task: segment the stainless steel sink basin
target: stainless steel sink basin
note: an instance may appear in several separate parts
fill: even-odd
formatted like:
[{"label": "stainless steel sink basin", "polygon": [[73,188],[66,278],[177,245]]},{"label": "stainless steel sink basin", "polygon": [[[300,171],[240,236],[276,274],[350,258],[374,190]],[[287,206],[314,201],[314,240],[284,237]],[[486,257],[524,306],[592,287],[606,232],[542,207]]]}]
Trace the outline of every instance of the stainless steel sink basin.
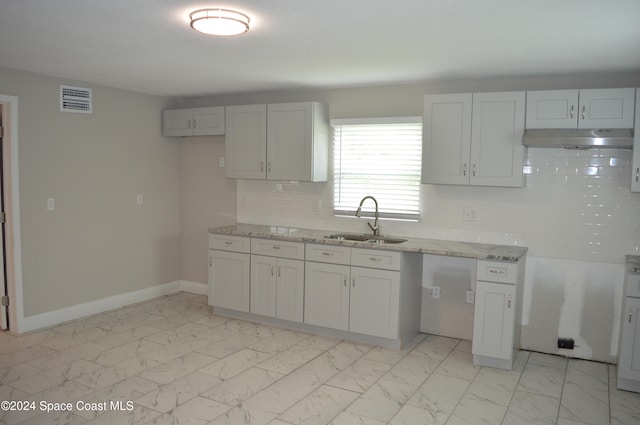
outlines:
[{"label": "stainless steel sink basin", "polygon": [[333,234],[325,236],[325,238],[338,240],[361,241],[367,241],[372,237],[371,235],[357,234],[340,233],[338,234]]},{"label": "stainless steel sink basin", "polygon": [[396,238],[380,236],[376,236],[369,239],[368,242],[380,244],[395,244],[402,243],[407,241],[407,239]]},{"label": "stainless steel sink basin", "polygon": [[372,243],[381,244],[396,244],[401,243],[406,241],[406,239],[388,237],[384,236],[378,236],[363,234],[359,234],[339,233],[325,236],[326,239],[342,240],[355,241]]}]

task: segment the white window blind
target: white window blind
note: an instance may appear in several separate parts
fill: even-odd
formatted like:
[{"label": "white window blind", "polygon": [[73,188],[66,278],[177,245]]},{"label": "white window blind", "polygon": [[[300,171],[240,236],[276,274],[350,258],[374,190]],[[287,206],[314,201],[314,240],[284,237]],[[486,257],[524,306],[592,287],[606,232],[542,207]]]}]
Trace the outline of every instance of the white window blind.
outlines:
[{"label": "white window blind", "polygon": [[[395,219],[418,220],[420,215],[421,151],[422,147],[422,117],[345,120],[332,120],[334,136],[334,215],[353,215],[363,197],[370,194],[378,200],[380,217]],[[363,216],[372,216],[374,211],[374,203],[367,199],[363,207]]]}]

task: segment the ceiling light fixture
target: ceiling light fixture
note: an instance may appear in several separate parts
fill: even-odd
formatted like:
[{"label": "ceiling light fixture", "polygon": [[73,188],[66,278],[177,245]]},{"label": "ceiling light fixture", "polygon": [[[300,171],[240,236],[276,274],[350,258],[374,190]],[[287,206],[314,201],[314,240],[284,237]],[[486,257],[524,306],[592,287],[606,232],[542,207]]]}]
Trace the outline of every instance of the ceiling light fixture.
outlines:
[{"label": "ceiling light fixture", "polygon": [[190,15],[191,20],[190,25],[193,29],[202,33],[212,35],[227,36],[243,34],[249,30],[249,26],[250,18],[244,14],[233,10],[216,8],[210,9],[202,9],[194,11]]}]

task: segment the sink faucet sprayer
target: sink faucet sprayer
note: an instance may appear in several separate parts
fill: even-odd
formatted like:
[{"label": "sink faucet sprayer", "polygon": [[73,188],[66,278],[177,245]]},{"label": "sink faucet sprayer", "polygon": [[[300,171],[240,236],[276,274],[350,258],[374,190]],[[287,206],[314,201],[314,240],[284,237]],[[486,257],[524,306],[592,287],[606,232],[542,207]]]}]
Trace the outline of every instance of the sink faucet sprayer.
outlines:
[{"label": "sink faucet sprayer", "polygon": [[379,231],[378,218],[379,220],[378,204],[377,200],[372,196],[365,196],[360,202],[360,204],[355,214],[359,219],[361,216],[363,202],[367,199],[371,199],[375,204],[374,226],[369,222],[367,222],[368,226],[370,227],[373,232],[374,237],[375,236],[379,235]]}]

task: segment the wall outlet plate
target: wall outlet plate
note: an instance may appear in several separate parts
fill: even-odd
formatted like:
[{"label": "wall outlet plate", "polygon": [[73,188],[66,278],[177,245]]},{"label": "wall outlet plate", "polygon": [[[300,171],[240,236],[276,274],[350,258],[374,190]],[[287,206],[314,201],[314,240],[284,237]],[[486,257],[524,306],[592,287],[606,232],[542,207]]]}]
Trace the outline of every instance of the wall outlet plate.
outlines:
[{"label": "wall outlet plate", "polygon": [[440,287],[438,286],[433,286],[432,289],[432,298],[440,298]]},{"label": "wall outlet plate", "polygon": [[474,302],[475,296],[474,291],[470,290],[467,290],[466,293],[466,303],[468,303],[473,304]]},{"label": "wall outlet plate", "polygon": [[570,338],[558,338],[557,343],[558,348],[571,350],[574,349],[574,340]]}]

